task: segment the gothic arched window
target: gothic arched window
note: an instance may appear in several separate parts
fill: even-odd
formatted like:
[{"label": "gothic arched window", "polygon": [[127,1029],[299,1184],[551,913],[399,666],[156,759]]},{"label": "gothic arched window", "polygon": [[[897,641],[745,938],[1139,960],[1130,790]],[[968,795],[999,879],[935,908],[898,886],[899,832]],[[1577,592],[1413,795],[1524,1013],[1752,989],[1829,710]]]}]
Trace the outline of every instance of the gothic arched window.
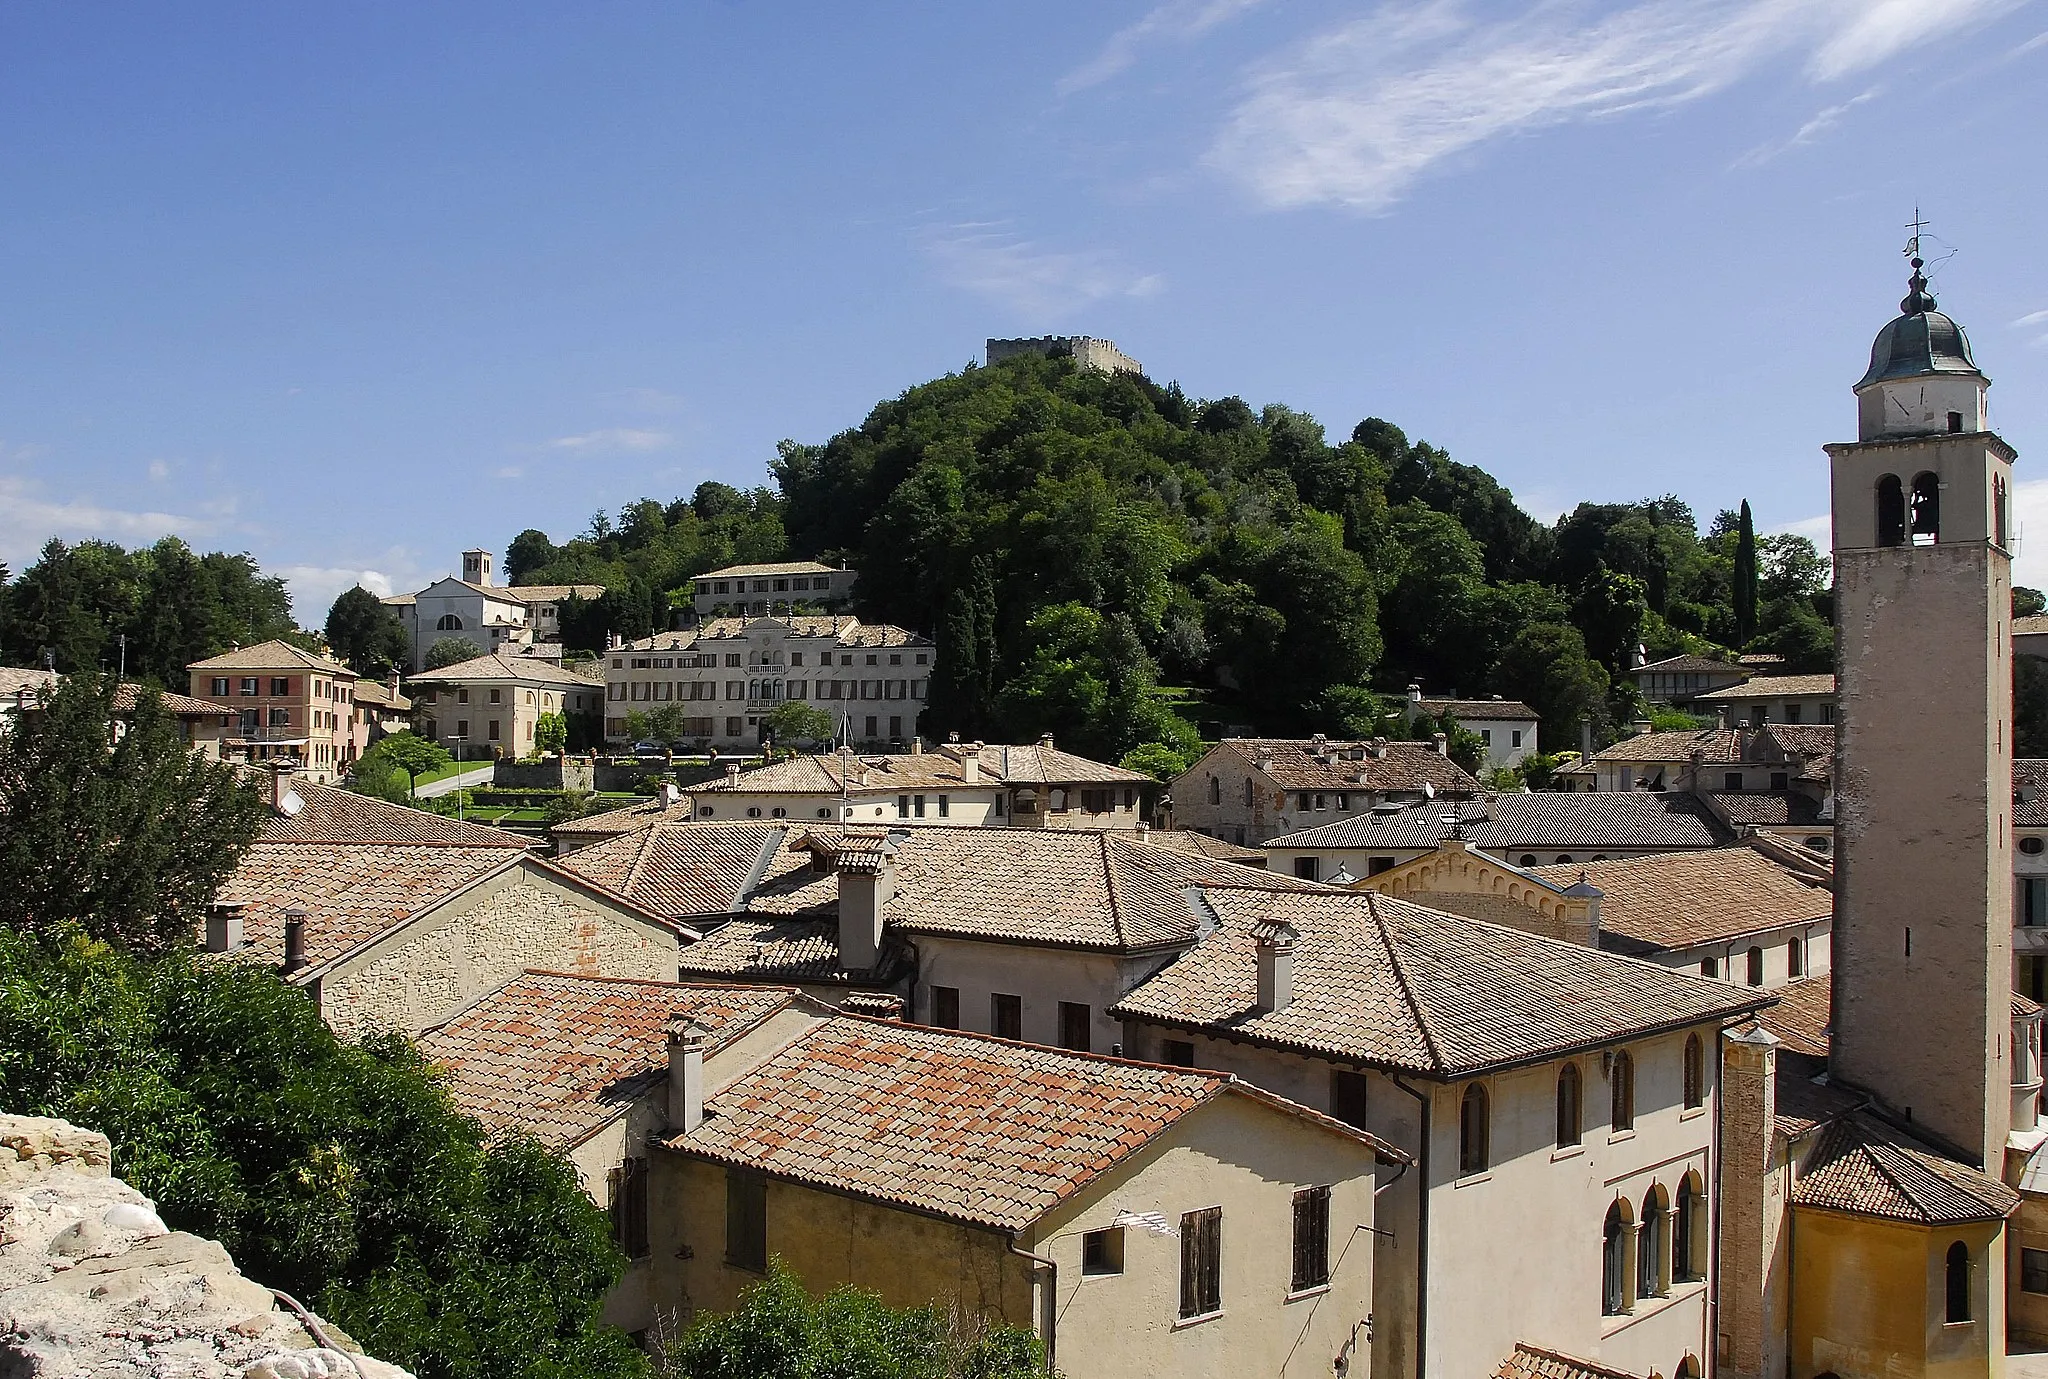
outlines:
[{"label": "gothic arched window", "polygon": [[1877,513],[1877,545],[1886,547],[1904,544],[1906,539],[1906,511],[1902,484],[1898,476],[1887,474],[1879,480],[1876,493]]},{"label": "gothic arched window", "polygon": [[1689,1171],[1679,1185],[1673,1223],[1673,1277],[1684,1282],[1704,1278],[1703,1248],[1707,1240],[1705,1199],[1699,1177]]},{"label": "gothic arched window", "polygon": [[1940,479],[1934,472],[1922,472],[1913,479],[1911,494],[1911,539],[1914,546],[1936,544],[1939,540],[1940,515],[1939,510]]},{"label": "gothic arched window", "polygon": [[1212,775],[1209,779],[1209,804],[1214,805],[1221,805],[1221,783],[1219,778]]},{"label": "gothic arched window", "polygon": [[1660,1296],[1668,1291],[1664,1271],[1669,1244],[1668,1202],[1662,1187],[1653,1184],[1643,1199],[1641,1221],[1638,1231],[1636,1289],[1638,1298]]}]

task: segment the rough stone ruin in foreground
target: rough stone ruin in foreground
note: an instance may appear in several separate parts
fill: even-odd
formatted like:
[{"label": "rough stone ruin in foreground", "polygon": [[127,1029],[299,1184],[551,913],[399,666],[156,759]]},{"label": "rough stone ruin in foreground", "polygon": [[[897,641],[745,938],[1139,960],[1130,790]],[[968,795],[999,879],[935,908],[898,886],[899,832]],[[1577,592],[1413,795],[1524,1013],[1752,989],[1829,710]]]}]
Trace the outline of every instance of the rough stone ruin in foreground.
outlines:
[{"label": "rough stone ruin in foreground", "polygon": [[108,1138],[60,1120],[0,1114],[0,1379],[285,1379],[412,1379],[406,1370],[356,1353],[359,1348],[330,1323],[302,1317],[269,1289],[243,1276],[220,1243],[165,1227],[148,1198],[111,1174]]}]

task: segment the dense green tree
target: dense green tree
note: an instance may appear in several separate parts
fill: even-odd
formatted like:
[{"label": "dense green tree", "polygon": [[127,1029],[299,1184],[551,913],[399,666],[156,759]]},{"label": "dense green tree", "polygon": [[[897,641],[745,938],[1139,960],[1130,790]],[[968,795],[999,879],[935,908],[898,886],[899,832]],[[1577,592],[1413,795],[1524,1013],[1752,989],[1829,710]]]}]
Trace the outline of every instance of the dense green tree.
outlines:
[{"label": "dense green tree", "polygon": [[172,1226],[220,1239],[250,1274],[307,1300],[378,1355],[429,1379],[634,1379],[647,1365],[624,1334],[601,1325],[602,1302],[624,1265],[570,1163],[524,1139],[488,1142],[480,1124],[456,1112],[435,1073],[406,1041],[386,1035],[359,1046],[339,1041],[304,995],[258,964],[200,961],[183,950],[140,961],[84,939],[0,933],[0,1104],[24,1112],[61,1116],[109,1134],[122,1175],[152,1197]]},{"label": "dense green tree", "polygon": [[668,703],[648,711],[648,732],[653,738],[666,744],[673,744],[684,738],[687,724],[687,712],[681,704]]},{"label": "dense green tree", "polygon": [[403,773],[405,797],[413,795],[418,776],[449,766],[453,759],[445,748],[408,730],[386,736],[370,746],[358,760],[351,777],[352,784],[362,792],[389,796],[371,784],[382,781],[391,772]]},{"label": "dense green tree", "polygon": [[1588,652],[1583,638],[1575,627],[1553,623],[1536,623],[1522,629],[1503,650],[1492,677],[1495,691],[1529,704],[1540,718],[1540,740],[1554,751],[1575,750],[1579,744],[1581,720],[1590,718],[1597,742],[1607,728],[1606,694],[1610,680],[1604,668]]},{"label": "dense green tree", "polygon": [[1606,667],[1613,681],[1626,676],[1641,638],[1648,611],[1644,588],[1638,578],[1598,566],[1580,587],[1574,602],[1574,621],[1582,633],[1588,650]]},{"label": "dense green tree", "polygon": [[1759,620],[1762,631],[1747,645],[1749,650],[1779,654],[1784,658],[1782,674],[1824,674],[1834,669],[1834,630],[1814,607],[1812,598],[1790,595],[1772,600],[1760,611]]},{"label": "dense green tree", "polygon": [[1758,605],[1759,577],[1757,547],[1750,507],[1746,499],[1741,502],[1738,518],[1732,587],[1735,639],[1744,644],[1755,634]]},{"label": "dense green tree", "polygon": [[772,1261],[767,1277],[749,1287],[730,1314],[702,1313],[689,1329],[666,1343],[665,1379],[918,1379],[1050,1379],[1041,1342],[1027,1330],[968,1321],[937,1304],[911,1309],[887,1308],[877,1294],[848,1286],[815,1298],[779,1259]]},{"label": "dense green tree", "polygon": [[59,681],[13,729],[0,734],[0,878],[0,926],[47,936],[75,925],[94,937],[144,951],[189,941],[207,906],[255,837],[263,808],[258,792],[229,766],[209,760],[185,744],[181,726],[153,692],[144,692],[117,713],[123,694],[112,677],[78,672]]},{"label": "dense green tree", "polygon": [[2022,758],[2048,758],[2048,662],[2030,655],[2015,655],[2013,659],[2014,689],[2014,756]]},{"label": "dense green tree", "polygon": [[1169,782],[1185,772],[1192,764],[1192,759],[1179,750],[1166,744],[1154,742],[1141,744],[1125,753],[1118,763],[1124,769],[1143,772],[1162,782]]},{"label": "dense green tree", "polygon": [[409,640],[395,612],[373,593],[359,585],[341,593],[331,607],[323,629],[330,651],[361,675],[380,680],[407,663],[410,652]]},{"label": "dense green tree", "polygon": [[1830,562],[1809,537],[1788,533],[1774,533],[1757,539],[1759,576],[1756,590],[1764,601],[1791,596],[1815,597],[1829,586]]},{"label": "dense green tree", "polygon": [[2048,610],[2048,597],[2040,590],[2024,586],[2015,585],[2012,589],[2011,600],[2012,617],[2016,618],[2040,615],[2044,610]]},{"label": "dense green tree", "polygon": [[428,671],[438,670],[483,656],[485,652],[475,643],[464,637],[448,635],[436,639],[428,648],[424,657],[424,668]]},{"label": "dense green tree", "polygon": [[548,712],[539,716],[534,727],[534,748],[537,753],[550,753],[559,754],[567,750],[569,731],[568,718],[562,712]]},{"label": "dense green tree", "polygon": [[777,745],[787,747],[804,742],[829,742],[834,736],[838,724],[831,713],[799,700],[785,700],[763,717],[761,726]]},{"label": "dense green tree", "polygon": [[526,529],[513,538],[506,549],[503,568],[507,582],[516,586],[526,576],[549,565],[557,558],[558,549],[546,534],[536,529]]}]

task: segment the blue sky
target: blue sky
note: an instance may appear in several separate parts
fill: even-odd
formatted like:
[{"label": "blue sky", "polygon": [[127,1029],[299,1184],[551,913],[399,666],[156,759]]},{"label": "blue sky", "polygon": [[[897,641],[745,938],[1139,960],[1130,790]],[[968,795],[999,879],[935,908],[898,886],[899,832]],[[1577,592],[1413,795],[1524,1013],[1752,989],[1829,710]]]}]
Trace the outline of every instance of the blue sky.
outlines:
[{"label": "blue sky", "polygon": [[[1941,303],[1971,330],[2000,429],[2029,462],[2048,453],[2048,6],[2021,0],[1642,0],[1619,4],[1192,0],[994,5],[614,4],[0,4],[0,558],[19,569],[51,533],[244,549],[291,578],[307,623],[349,582],[406,590],[532,525],[566,540],[600,507],[685,494],[704,478],[759,483],[778,439],[822,440],[884,397],[976,358],[987,335],[1102,334],[1193,395],[1289,402],[1343,433],[1376,414],[1496,474],[1546,520],[1574,502],[1677,491],[1705,518],[1747,496],[1765,526],[1810,525],[1826,508],[1823,442],[1853,437],[1852,381],[1903,289],[1903,223],[1924,208]],[[2018,490],[2041,545],[2023,550],[2021,578],[2048,584],[2048,478]]]}]

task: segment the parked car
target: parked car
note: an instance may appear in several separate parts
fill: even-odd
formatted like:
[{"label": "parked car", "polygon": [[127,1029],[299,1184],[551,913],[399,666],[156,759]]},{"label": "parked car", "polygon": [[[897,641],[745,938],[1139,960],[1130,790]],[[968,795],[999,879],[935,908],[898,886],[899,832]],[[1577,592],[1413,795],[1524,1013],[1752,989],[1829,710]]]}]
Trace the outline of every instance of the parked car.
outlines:
[{"label": "parked car", "polygon": [[635,755],[662,755],[667,750],[662,743],[650,740],[643,740],[632,744],[629,750]]}]

